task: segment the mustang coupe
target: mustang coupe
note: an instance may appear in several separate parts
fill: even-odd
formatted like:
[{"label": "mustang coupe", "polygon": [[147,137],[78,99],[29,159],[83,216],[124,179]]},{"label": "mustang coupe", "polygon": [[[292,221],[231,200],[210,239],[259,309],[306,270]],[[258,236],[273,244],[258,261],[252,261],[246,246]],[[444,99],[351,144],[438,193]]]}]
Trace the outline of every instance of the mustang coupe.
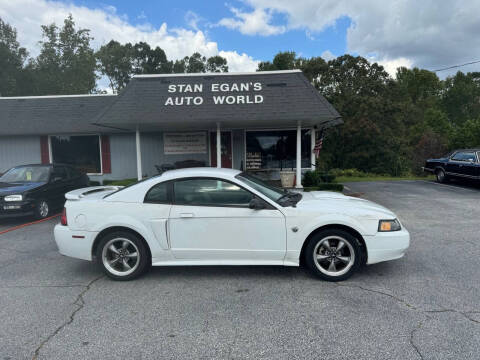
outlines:
[{"label": "mustang coupe", "polygon": [[480,180],[480,149],[467,149],[463,150],[457,150],[442,158],[436,159],[431,159],[427,160],[422,170],[435,174],[437,181],[441,183],[447,182],[451,178],[463,179]]},{"label": "mustang coupe", "polygon": [[410,236],[395,214],[383,207],[369,201],[331,192],[288,192],[271,186],[250,174],[231,169],[191,168],[170,171],[128,187],[92,187],[69,192],[60,224],[54,228],[55,239],[61,254],[87,260],[96,260],[108,276],[116,280],[129,280],[138,276],[151,266],[200,265],[273,265],[296,266],[304,263],[317,277],[330,281],[340,281],[348,278],[362,265],[401,258],[409,247]]}]

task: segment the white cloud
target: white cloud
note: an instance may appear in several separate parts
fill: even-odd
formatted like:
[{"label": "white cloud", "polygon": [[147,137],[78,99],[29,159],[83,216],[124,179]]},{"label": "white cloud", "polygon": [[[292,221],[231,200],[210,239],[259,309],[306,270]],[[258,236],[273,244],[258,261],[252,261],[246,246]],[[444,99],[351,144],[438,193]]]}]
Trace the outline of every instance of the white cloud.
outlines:
[{"label": "white cloud", "polygon": [[230,9],[235,16],[235,18],[224,18],[219,21],[217,25],[228,27],[226,28],[239,30],[242,34],[249,35],[260,35],[264,36],[277,35],[282,33],[286,30],[285,26],[276,26],[269,24],[273,16],[273,12],[262,8],[258,8],[249,13],[240,10],[232,7]]},{"label": "white cloud", "polygon": [[[365,56],[372,53],[376,54],[375,60],[389,64],[396,61],[430,69],[466,62],[480,58],[480,21],[478,15],[479,5],[478,0],[456,0],[441,2],[437,0],[400,0],[386,2],[382,0],[301,0],[297,1],[285,0],[242,0],[252,8],[251,12],[243,12],[241,17],[247,18],[259,12],[270,14],[274,13],[283,15],[286,20],[282,23],[274,22],[270,16],[262,18],[265,23],[257,24],[257,28],[284,27],[286,31],[294,29],[304,29],[311,32],[320,32],[331,26],[335,25],[337,20],[343,17],[349,17],[352,23],[347,32],[347,51]],[[237,18],[236,21],[242,22],[242,18]]]},{"label": "white cloud", "polygon": [[321,56],[325,61],[329,61],[334,59],[337,57],[329,50],[324,50],[326,51],[322,52]]},{"label": "white cloud", "polygon": [[[400,58],[388,60],[385,59],[377,62],[384,67],[387,72],[394,78],[396,77],[396,73],[398,68],[401,67],[411,68],[413,64],[412,60],[405,58],[402,57]],[[374,59],[371,60],[375,61]]]},{"label": "white cloud", "polygon": [[[71,13],[78,27],[90,29],[94,39],[91,46],[97,48],[113,39],[123,43],[144,41],[153,46],[158,46],[162,48],[170,59],[179,59],[197,52],[208,57],[221,53],[216,42],[208,40],[204,32],[200,30],[191,30],[180,28],[169,29],[166,23],[157,28],[148,23],[136,26],[129,23],[127,16],[117,14],[117,10],[112,6],[102,8],[92,9],[82,6],[77,6],[72,3],[66,3],[44,0],[0,0],[0,18],[17,28],[19,42],[29,50],[31,55],[38,55],[40,48],[38,43],[41,39],[40,25],[55,23],[61,27],[63,20]],[[235,52],[225,52],[228,56],[230,68],[237,71],[249,71],[252,67],[253,59],[245,54],[240,55]]]},{"label": "white cloud", "polygon": [[257,67],[258,67],[259,61],[254,59],[246,54],[245,53],[239,54],[235,51],[220,51],[219,55],[227,59],[229,70],[229,72],[252,72],[256,71]]}]

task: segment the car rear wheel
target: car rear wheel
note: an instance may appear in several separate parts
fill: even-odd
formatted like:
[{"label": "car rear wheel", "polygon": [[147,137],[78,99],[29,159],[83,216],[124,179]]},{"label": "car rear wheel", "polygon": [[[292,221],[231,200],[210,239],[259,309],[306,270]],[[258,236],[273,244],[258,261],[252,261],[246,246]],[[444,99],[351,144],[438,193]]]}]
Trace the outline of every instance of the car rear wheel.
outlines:
[{"label": "car rear wheel", "polygon": [[48,202],[45,200],[40,200],[37,204],[35,210],[35,217],[38,219],[43,219],[47,218],[50,213],[50,208]]},{"label": "car rear wheel", "polygon": [[324,280],[331,281],[340,281],[348,279],[358,268],[362,261],[362,251],[358,240],[347,232],[339,229],[328,229],[320,232],[314,235],[307,245],[305,253],[305,261],[308,267],[314,275]]},{"label": "car rear wheel", "polygon": [[106,275],[115,280],[122,280],[124,281],[133,279],[141,275],[148,267],[150,263],[149,253],[143,240],[134,234],[127,232],[116,232],[107,235],[101,240],[97,250],[97,257]]},{"label": "car rear wheel", "polygon": [[442,183],[448,182],[447,181],[447,177],[443,169],[437,169],[435,173],[437,181],[437,182]]}]

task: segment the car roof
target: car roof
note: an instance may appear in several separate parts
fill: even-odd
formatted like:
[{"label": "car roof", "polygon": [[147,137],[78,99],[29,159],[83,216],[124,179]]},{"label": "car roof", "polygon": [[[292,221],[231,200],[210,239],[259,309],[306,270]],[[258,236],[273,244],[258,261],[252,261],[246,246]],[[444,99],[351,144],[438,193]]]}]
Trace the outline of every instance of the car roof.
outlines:
[{"label": "car roof", "polygon": [[458,151],[467,152],[476,152],[480,151],[480,148],[473,148],[469,149],[459,149],[452,151],[455,152],[460,152]]},{"label": "car roof", "polygon": [[46,164],[25,164],[13,166],[13,168],[28,167],[45,167],[60,166],[73,167],[72,165],[60,163],[50,163]]},{"label": "car roof", "polygon": [[160,176],[162,180],[166,180],[178,178],[191,177],[211,177],[228,178],[232,178],[242,172],[234,169],[221,168],[203,167],[199,167],[197,168],[185,168],[181,169],[169,170],[165,172]]}]

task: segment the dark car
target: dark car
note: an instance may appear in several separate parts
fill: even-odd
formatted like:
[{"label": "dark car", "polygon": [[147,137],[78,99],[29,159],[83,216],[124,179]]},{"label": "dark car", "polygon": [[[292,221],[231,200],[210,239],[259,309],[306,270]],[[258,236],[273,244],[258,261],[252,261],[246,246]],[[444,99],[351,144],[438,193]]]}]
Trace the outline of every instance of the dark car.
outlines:
[{"label": "dark car", "polygon": [[425,171],[430,172],[436,175],[437,181],[442,183],[447,181],[451,178],[464,179],[480,180],[480,149],[463,149],[461,150],[456,150],[443,158],[427,160],[423,169]]},{"label": "dark car", "polygon": [[65,201],[64,194],[72,190],[88,186],[89,184],[89,179],[87,175],[80,172],[72,166],[60,164],[50,164],[48,165],[25,165],[12,168],[5,173],[0,178],[0,218],[9,217],[14,217],[24,215],[33,215],[40,219],[48,217],[56,209],[61,209]]}]

